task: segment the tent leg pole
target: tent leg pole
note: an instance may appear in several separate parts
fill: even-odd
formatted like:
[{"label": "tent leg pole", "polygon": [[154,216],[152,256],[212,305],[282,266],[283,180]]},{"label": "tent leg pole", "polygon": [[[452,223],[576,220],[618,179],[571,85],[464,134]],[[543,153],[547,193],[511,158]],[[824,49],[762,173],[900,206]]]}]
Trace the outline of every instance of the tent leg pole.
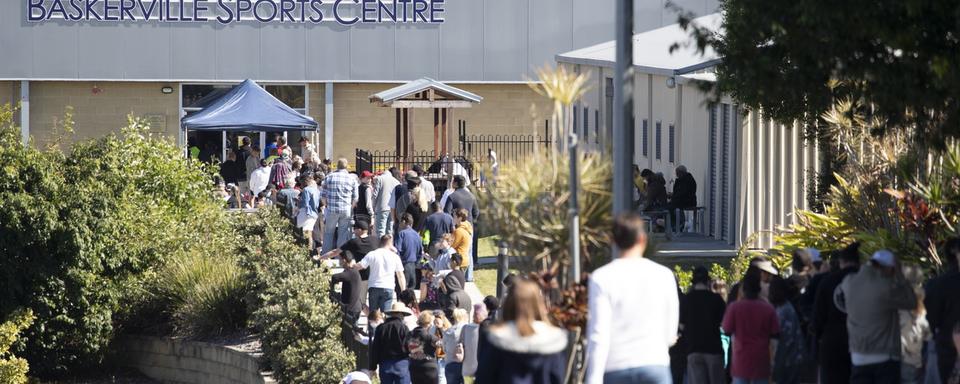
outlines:
[{"label": "tent leg pole", "polygon": [[227,133],[226,131],[222,131],[222,150],[221,163],[226,161],[227,145]]},{"label": "tent leg pole", "polygon": [[183,132],[184,152],[185,158],[189,159],[190,157],[190,148],[188,138],[188,129],[184,127]]},{"label": "tent leg pole", "polygon": [[259,132],[260,153],[258,156],[262,156],[264,150],[266,145],[266,133],[264,132]]}]

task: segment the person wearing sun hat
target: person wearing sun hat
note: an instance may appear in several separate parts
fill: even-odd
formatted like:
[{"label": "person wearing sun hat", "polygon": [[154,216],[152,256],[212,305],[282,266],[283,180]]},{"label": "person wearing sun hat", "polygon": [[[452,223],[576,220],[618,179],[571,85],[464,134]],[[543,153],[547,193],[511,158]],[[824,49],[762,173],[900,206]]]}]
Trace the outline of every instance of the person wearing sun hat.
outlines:
[{"label": "person wearing sun hat", "polygon": [[345,376],[341,383],[344,384],[372,384],[372,380],[370,378],[366,373],[358,371],[354,371]]},{"label": "person wearing sun hat", "polygon": [[409,369],[408,351],[406,341],[410,331],[404,322],[404,318],[413,315],[412,311],[400,302],[395,302],[385,313],[388,317],[386,321],[375,329],[373,340],[370,349],[371,353],[370,370],[375,372],[379,366],[380,382],[384,384],[411,384]]},{"label": "person wearing sun hat", "polygon": [[888,250],[877,250],[871,257],[869,263],[843,281],[840,286],[844,298],[843,304],[847,314],[847,329],[852,366],[851,383],[871,383],[898,382],[900,375],[901,344],[899,316],[899,310],[910,310],[917,307],[917,297],[911,285],[905,278],[894,254]]}]

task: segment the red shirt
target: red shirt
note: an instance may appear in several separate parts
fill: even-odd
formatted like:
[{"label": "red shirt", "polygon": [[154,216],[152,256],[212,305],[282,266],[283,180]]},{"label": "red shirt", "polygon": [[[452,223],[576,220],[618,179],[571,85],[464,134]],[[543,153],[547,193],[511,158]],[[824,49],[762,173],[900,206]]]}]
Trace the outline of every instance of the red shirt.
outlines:
[{"label": "red shirt", "polygon": [[771,373],[770,360],[770,339],[777,336],[780,332],[778,319],[774,307],[763,300],[741,299],[728,306],[722,324],[724,332],[733,336],[733,355],[731,369],[731,375],[736,378],[747,379],[768,379]]}]

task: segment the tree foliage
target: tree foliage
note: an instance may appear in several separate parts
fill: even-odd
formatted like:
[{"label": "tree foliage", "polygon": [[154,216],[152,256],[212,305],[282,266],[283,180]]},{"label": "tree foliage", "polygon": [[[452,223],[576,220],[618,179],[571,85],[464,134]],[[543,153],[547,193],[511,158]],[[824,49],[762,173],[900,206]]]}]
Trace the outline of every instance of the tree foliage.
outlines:
[{"label": "tree foliage", "polygon": [[[837,2],[806,0],[725,0],[720,7],[725,14],[722,35],[697,27],[693,34],[700,47],[710,46],[724,59],[717,68],[718,90],[753,108],[760,108],[769,116],[782,121],[813,121],[839,101],[847,99],[863,99],[870,105],[872,115],[882,123],[875,127],[878,133],[909,127],[917,127],[916,137],[940,146],[944,137],[960,135],[960,25],[956,21],[960,16],[960,2],[949,0],[856,0]],[[691,18],[687,15],[681,19],[685,25]]]},{"label": "tree foliage", "polygon": [[171,256],[203,248],[220,218],[223,205],[212,198],[209,174],[197,162],[183,161],[174,143],[149,135],[146,124],[134,118],[121,133],[63,148],[40,149],[20,143],[19,130],[11,123],[12,109],[8,106],[0,108],[0,234],[0,308],[0,318],[19,308],[30,308],[37,318],[13,348],[30,362],[33,374],[46,377],[64,374],[69,370],[89,367],[99,362],[114,332],[115,320],[143,295],[146,277]]},{"label": "tree foliage", "polygon": [[29,367],[26,360],[12,355],[10,349],[13,344],[18,338],[18,334],[32,323],[34,319],[32,311],[22,309],[13,312],[7,321],[0,325],[0,382],[7,384],[23,384],[27,383],[27,374]]}]

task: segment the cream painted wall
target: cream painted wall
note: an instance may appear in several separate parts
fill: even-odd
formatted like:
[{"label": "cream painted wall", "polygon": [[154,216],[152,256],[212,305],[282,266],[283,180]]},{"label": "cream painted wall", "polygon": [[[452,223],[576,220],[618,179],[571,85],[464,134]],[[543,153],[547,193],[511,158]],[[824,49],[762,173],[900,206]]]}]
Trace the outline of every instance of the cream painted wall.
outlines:
[{"label": "cream painted wall", "polygon": [[176,92],[172,94],[162,94],[161,88],[171,84],[159,83],[113,82],[103,83],[80,82],[30,82],[30,133],[37,145],[44,145],[56,137],[55,128],[62,120],[68,106],[73,108],[74,133],[65,137],[65,142],[101,137],[110,133],[117,132],[126,125],[128,115],[146,117],[153,123],[152,131],[176,139],[178,124],[178,96]]}]

